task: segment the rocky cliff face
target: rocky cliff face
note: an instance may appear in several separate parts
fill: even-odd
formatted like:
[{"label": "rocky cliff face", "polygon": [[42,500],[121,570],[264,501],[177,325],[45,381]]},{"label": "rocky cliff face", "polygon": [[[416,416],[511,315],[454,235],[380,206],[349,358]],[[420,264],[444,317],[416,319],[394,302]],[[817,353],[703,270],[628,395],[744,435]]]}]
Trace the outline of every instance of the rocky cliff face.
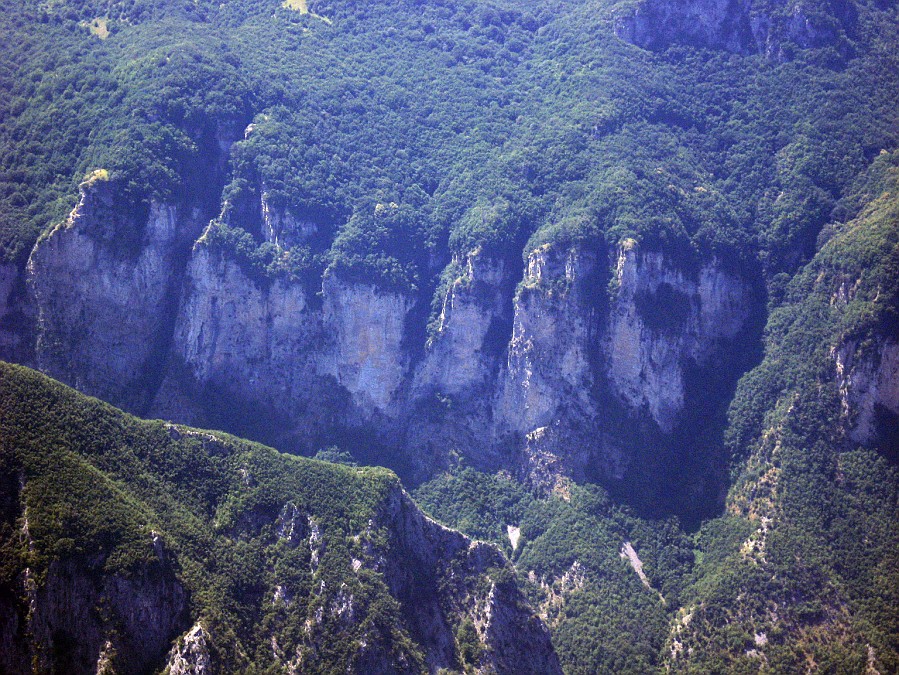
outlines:
[{"label": "rocky cliff face", "polygon": [[512,276],[505,261],[488,258],[481,250],[473,250],[463,257],[457,256],[451,267],[459,269],[459,274],[451,283],[443,298],[435,333],[429,341],[426,356],[415,374],[415,396],[425,396],[435,393],[464,398],[479,394],[492,385],[502,348],[503,326],[509,322],[506,291]]},{"label": "rocky cliff face", "polygon": [[[27,269],[37,329],[37,364],[49,374],[136,411],[250,434],[289,450],[315,451],[342,429],[389,447],[389,452],[366,460],[404,465],[421,478],[443,465],[455,451],[484,466],[511,456],[527,479],[550,486],[559,475],[619,480],[635,462],[620,448],[642,442],[618,432],[634,420],[664,436],[675,432],[690,404],[687,375],[721,355],[722,348],[744,330],[754,301],[748,282],[713,261],[695,269],[628,241],[614,251],[586,244],[565,248],[545,245],[530,253],[518,291],[512,289],[517,274],[511,263],[473,251],[453,262],[454,277],[444,291],[435,329],[426,345],[415,345],[416,297],[326,274],[318,294],[312,285],[284,275],[269,279],[204,234],[189,250],[201,227],[199,212],[153,202],[145,213],[123,211],[110,184],[96,180],[85,186],[82,199],[70,218],[35,248]],[[283,231],[288,215],[269,208],[268,229]],[[116,240],[122,231],[140,232],[130,243]]]},{"label": "rocky cliff face", "polygon": [[264,184],[261,189],[260,204],[260,212],[262,223],[262,234],[265,240],[276,245],[287,248],[306,242],[317,234],[321,228],[317,223],[311,220],[298,218],[286,209],[273,206],[269,193]]},{"label": "rocky cliff face", "polygon": [[720,264],[714,261],[691,273],[674,265],[661,254],[640,252],[633,242],[625,242],[618,252],[615,274],[616,294],[603,347],[608,379],[614,392],[632,409],[645,408],[663,431],[670,432],[678,422],[686,403],[685,370],[691,364],[703,365],[721,342],[736,337],[749,318],[752,299],[748,285],[736,276],[723,270]]},{"label": "rocky cliff face", "polygon": [[[382,291],[370,285],[349,284],[332,275],[325,280],[321,299],[310,295],[304,284],[282,277],[270,283],[251,276],[235,259],[201,241],[195,247],[187,272],[171,350],[175,362],[183,365],[190,380],[185,392],[182,372],[172,370],[156,398],[153,413],[181,418],[185,404],[192,408],[193,419],[210,421],[209,411],[196,410],[190,391],[203,391],[214,399],[226,395],[266,414],[293,420],[307,437],[321,427],[338,426],[348,417],[397,416],[397,394],[408,368],[408,357],[403,344],[405,323],[412,301],[405,295]],[[295,447],[290,431],[279,439],[288,447]],[[358,426],[355,418],[346,426]]]},{"label": "rocky cliff face", "polygon": [[861,348],[856,340],[846,341],[832,352],[836,368],[842,406],[849,437],[855,442],[868,445],[880,438],[895,437],[895,425],[899,415],[899,344],[887,338]]},{"label": "rocky cliff face", "polygon": [[785,2],[764,3],[756,0],[690,0],[683,2],[668,0],[645,0],[630,14],[619,19],[616,30],[619,37],[643,48],[654,50],[662,49],[674,43],[713,49],[720,49],[743,55],[760,53],[778,60],[789,59],[788,43],[802,49],[831,46],[844,56],[849,52],[848,36],[853,33],[858,15],[853,2]]},{"label": "rocky cliff face", "polygon": [[214,671],[211,660],[207,634],[201,624],[197,623],[184,635],[178,641],[170,652],[166,667],[169,675],[211,675]]},{"label": "rocky cliff face", "polygon": [[170,641],[184,629],[187,595],[171,570],[163,565],[151,565],[127,576],[102,576],[101,567],[68,562],[52,564],[39,583],[29,568],[17,579],[21,600],[0,601],[0,646],[0,665],[4,672],[141,673],[161,666],[161,657],[168,648]]},{"label": "rocky cliff face", "polygon": [[203,224],[200,212],[188,206],[153,202],[146,208],[122,200],[114,185],[104,180],[92,180],[82,186],[81,200],[68,219],[37,244],[27,264],[28,281],[36,327],[36,363],[40,369],[85,391],[137,410],[145,405],[150,388],[154,387],[168,347],[181,279],[185,248],[198,236]]},{"label": "rocky cliff face", "polygon": [[[248,276],[236,261],[201,242],[196,245],[187,270],[172,346],[172,356],[183,368],[197,391],[209,390],[213,399],[227,397],[254,402],[258,406],[277,415],[302,414],[302,407],[314,392],[317,369],[315,357],[319,355],[315,348],[323,341],[321,315],[310,308],[306,292],[300,284],[279,280],[270,285],[261,285]],[[154,413],[180,418],[187,412],[199,421],[208,416],[189,385],[180,397],[172,395],[182,384],[177,377],[185,375],[170,368],[169,378],[163,385],[154,404]]]},{"label": "rocky cliff face", "polygon": [[686,382],[688,374],[722,353],[723,347],[747,326],[753,299],[750,285],[714,261],[698,269],[686,268],[660,253],[640,251],[635,242],[627,241],[614,251],[611,284],[605,252],[579,248],[560,251],[546,245],[530,253],[525,279],[516,297],[514,329],[496,411],[496,424],[518,436],[527,475],[538,484],[551,485],[560,472],[579,479],[590,477],[621,479],[635,458],[621,447],[638,441],[620,436],[614,425],[620,415],[653,426],[664,435],[671,434],[682,420],[689,394]]},{"label": "rocky cliff face", "polygon": [[515,431],[522,434],[550,424],[566,412],[590,409],[590,394],[593,384],[590,356],[597,343],[600,319],[591,303],[601,296],[602,286],[595,283],[596,255],[591,251],[556,251],[547,245],[529,254],[524,280],[516,297],[513,330],[508,352],[508,365],[497,409],[497,417]]},{"label": "rocky cliff face", "polygon": [[380,290],[374,286],[362,284],[348,284],[334,275],[327,275],[322,285],[324,298],[323,317],[325,329],[334,340],[334,347],[322,362],[324,372],[334,377],[338,384],[347,391],[358,408],[368,414],[376,412],[396,415],[396,395],[408,370],[409,356],[403,345],[404,330],[406,317],[413,304],[412,299],[404,294]]},{"label": "rocky cliff face", "polygon": [[[530,253],[524,280],[515,298],[513,331],[496,410],[496,422],[501,434],[507,430],[524,451],[525,475],[538,484],[550,486],[559,472],[583,478],[589,471],[588,463],[608,464],[616,459],[607,451],[596,454],[598,431],[602,423],[595,395],[598,379],[599,335],[605,318],[599,314],[606,297],[598,268],[600,261],[595,250],[556,250],[547,245]],[[572,447],[567,451],[558,447],[559,440]]]},{"label": "rocky cliff face", "polygon": [[[474,541],[427,518],[404,492],[397,488],[385,500],[374,526],[386,526],[390,534],[386,553],[379,557],[392,594],[399,599],[411,617],[411,633],[426,650],[429,669],[433,671],[452,666],[456,658],[459,627],[464,624],[474,626],[476,638],[481,645],[480,654],[471,665],[479,672],[516,673],[560,673],[561,669],[545,626],[528,606],[513,580],[514,576],[506,560],[494,546]],[[479,579],[484,583],[472,583],[472,579]],[[447,621],[447,609],[452,621]]]}]

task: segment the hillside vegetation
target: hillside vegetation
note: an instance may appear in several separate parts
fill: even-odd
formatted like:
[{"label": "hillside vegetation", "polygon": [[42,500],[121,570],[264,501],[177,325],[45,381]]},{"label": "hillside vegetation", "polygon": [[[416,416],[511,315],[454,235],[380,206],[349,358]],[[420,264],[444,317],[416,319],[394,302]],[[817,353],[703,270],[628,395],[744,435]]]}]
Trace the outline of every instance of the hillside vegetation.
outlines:
[{"label": "hillside vegetation", "polygon": [[[252,205],[264,191],[270,205],[322,225],[322,235],[289,258],[302,270],[331,268],[403,288],[429,288],[450,254],[484,246],[510,255],[526,243],[603,234],[613,243],[630,236],[674,251],[712,253],[763,266],[768,273],[791,272],[814,251],[815,238],[842,193],[879,150],[897,145],[894,94],[898,82],[895,7],[860,2],[853,60],[839,64],[826,49],[798,50],[788,62],[673,46],[661,53],[644,51],[617,38],[614,21],[628,10],[608,2],[556,2],[536,7],[508,0],[488,3],[314,3],[306,14],[269,2],[175,3],[143,1],[54,5],[4,0],[4,31],[11,37],[0,56],[2,64],[2,245],[5,258],[23,260],[39,232],[62,219],[74,204],[75,187],[90,169],[105,168],[138,201],[202,192],[211,217],[222,208],[222,228],[238,227],[259,238]],[[201,186],[195,169],[216,139],[234,141],[230,175],[217,186]],[[83,24],[105,16],[110,36],[102,41]],[[399,208],[377,211],[376,204],[396,204]]]},{"label": "hillside vegetation", "polygon": [[[303,672],[419,672],[444,668],[501,667],[511,650],[530,672],[554,672],[558,667],[543,628],[531,617],[500,554],[422,519],[390,471],[376,468],[354,468],[279,454],[272,449],[223,435],[137,419],[24,368],[0,363],[0,552],[0,665],[5,672],[86,672],[105,662],[104,672],[158,672],[182,659],[181,667],[211,667],[217,672],[264,672],[302,668]],[[529,659],[543,649],[543,660]]]},{"label": "hillside vegetation", "polygon": [[[467,533],[506,545],[533,600],[548,619],[564,666],[571,672],[645,672],[664,667],[685,672],[893,672],[899,667],[899,478],[896,468],[896,417],[881,407],[870,424],[881,425],[879,446],[864,448],[859,441],[859,420],[847,418],[852,394],[848,370],[836,373],[836,354],[850,345],[857,364],[882,358],[884,342],[895,344],[899,317],[899,153],[883,153],[856,183],[842,206],[857,216],[827,229],[820,251],[783,290],[782,305],[772,312],[766,328],[766,355],[761,363],[742,378],[730,407],[727,434],[733,478],[724,513],[686,534],[675,519],[644,521],[612,501],[597,487],[573,486],[560,496],[538,501],[511,480],[483,475],[468,469],[432,481],[415,492],[424,508]],[[632,541],[652,586],[666,601],[663,605],[617,555],[624,541]],[[520,528],[522,541],[513,553],[505,529],[508,523]]]}]

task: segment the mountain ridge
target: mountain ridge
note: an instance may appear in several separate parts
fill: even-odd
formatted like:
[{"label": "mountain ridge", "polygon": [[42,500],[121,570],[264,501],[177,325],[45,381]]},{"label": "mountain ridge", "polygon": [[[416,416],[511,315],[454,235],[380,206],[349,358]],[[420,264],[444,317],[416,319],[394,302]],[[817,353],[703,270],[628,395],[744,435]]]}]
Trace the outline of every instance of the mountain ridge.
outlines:
[{"label": "mountain ridge", "polygon": [[383,470],[351,468],[279,455],[270,449],[221,435],[158,422],[142,422],[23,368],[2,364],[3,539],[3,666],[14,673],[35,667],[46,672],[89,672],[104,662],[104,672],[143,672],[177,662],[178,650],[168,651],[175,638],[206,645],[187,660],[196,668],[201,657],[217,671],[276,666],[328,673],[335,667],[388,672],[417,672],[464,666],[480,671],[561,672],[544,626],[528,609],[502,555],[491,545],[472,541],[422,515],[393,475]]}]

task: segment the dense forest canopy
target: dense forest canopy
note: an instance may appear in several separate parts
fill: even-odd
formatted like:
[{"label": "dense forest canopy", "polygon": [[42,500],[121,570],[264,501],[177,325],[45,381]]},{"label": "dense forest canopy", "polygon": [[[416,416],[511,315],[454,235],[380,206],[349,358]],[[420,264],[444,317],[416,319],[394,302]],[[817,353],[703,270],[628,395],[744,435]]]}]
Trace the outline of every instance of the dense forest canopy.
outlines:
[{"label": "dense forest canopy", "polygon": [[[515,3],[316,3],[305,12],[263,2],[176,5],[150,2],[41,4],[9,2],[3,17],[10,38],[3,53],[2,244],[5,258],[23,260],[40,231],[63,219],[74,203],[77,183],[92,169],[104,169],[138,201],[178,199],[213,142],[235,142],[219,195],[207,195],[210,217],[220,213],[222,228],[239,227],[260,238],[251,207],[263,191],[269,204],[320,224],[325,232],[294,260],[298,266],[374,275],[384,284],[411,289],[431,284],[452,251],[463,253],[478,246],[502,250],[559,238],[605,237],[612,242],[631,237],[685,253],[704,251],[763,267],[768,275],[792,271],[814,251],[815,239],[848,184],[880,150],[897,144],[895,7],[862,3],[852,47],[858,57],[842,62],[826,49],[796,50],[790,61],[673,46],[662,52],[644,51],[617,38],[614,23],[629,10],[623,2],[559,2],[536,6]],[[102,18],[108,36],[91,27]]]}]

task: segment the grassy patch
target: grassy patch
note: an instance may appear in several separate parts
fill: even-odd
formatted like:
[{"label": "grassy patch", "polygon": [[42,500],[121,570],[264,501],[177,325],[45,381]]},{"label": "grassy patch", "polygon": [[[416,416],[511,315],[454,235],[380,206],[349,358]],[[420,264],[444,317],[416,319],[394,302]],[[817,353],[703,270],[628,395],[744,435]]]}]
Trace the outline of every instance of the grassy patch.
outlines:
[{"label": "grassy patch", "polygon": [[332,20],[328,18],[309,11],[307,0],[283,0],[282,5],[283,8],[296,11],[304,15],[308,15],[313,18],[320,20],[329,25],[333,24]]}]

